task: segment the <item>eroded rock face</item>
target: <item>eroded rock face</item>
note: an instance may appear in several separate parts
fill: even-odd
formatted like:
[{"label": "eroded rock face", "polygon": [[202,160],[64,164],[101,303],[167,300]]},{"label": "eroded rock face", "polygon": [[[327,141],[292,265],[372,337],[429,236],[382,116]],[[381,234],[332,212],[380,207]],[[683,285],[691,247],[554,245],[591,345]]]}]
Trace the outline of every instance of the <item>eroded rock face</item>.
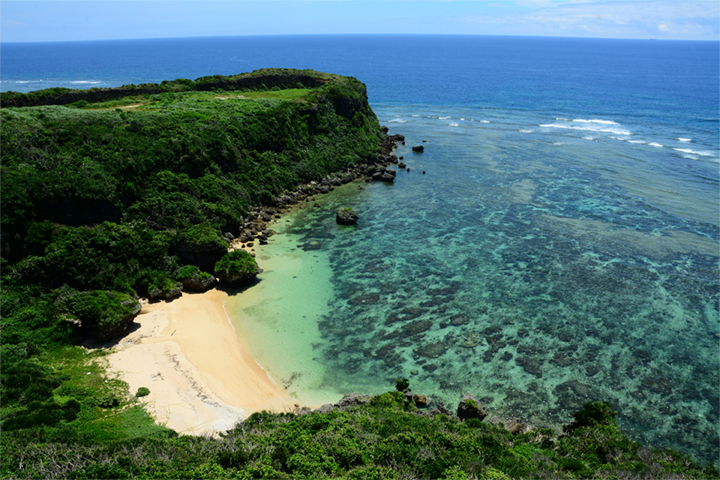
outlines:
[{"label": "eroded rock face", "polygon": [[481,422],[488,414],[485,405],[482,403],[469,393],[466,393],[461,399],[458,405],[457,412],[458,417],[462,420],[465,420],[473,418],[478,418]]},{"label": "eroded rock face", "polygon": [[514,419],[509,420],[505,425],[508,431],[515,435],[523,434],[528,432],[532,429],[528,424],[522,421],[517,418],[512,418]]},{"label": "eroded rock face", "polygon": [[182,283],[183,288],[187,290],[200,291],[205,291],[213,287],[217,284],[217,279],[213,276],[204,276],[201,278],[200,272],[195,272],[192,277],[183,280]]},{"label": "eroded rock face", "polygon": [[102,341],[106,341],[125,333],[136,317],[140,312],[142,308],[141,304],[136,299],[131,299],[121,303],[120,307],[128,307],[128,312],[120,321],[113,325],[100,326],[97,330],[96,335],[97,340]]},{"label": "eroded rock face", "polygon": [[177,282],[173,287],[166,290],[162,290],[156,287],[148,291],[148,298],[151,299],[159,298],[164,299],[169,299],[174,298],[181,295],[183,288],[183,284]]},{"label": "eroded rock face", "polygon": [[[219,278],[222,282],[233,285],[240,285],[252,281],[258,275],[264,271],[258,267],[254,271],[237,273],[238,274],[226,273],[220,273]],[[250,243],[249,246],[253,246]]]},{"label": "eroded rock face", "polygon": [[359,217],[355,211],[351,209],[342,209],[337,211],[336,220],[337,224],[344,225],[355,225],[359,219]]},{"label": "eroded rock face", "polygon": [[427,407],[429,403],[429,399],[424,395],[415,394],[413,397],[413,400],[415,404],[418,408],[423,408]]},{"label": "eroded rock face", "polygon": [[368,403],[372,400],[373,396],[371,395],[366,395],[355,393],[350,393],[343,396],[343,398],[334,406],[340,408],[355,405],[360,405]]}]

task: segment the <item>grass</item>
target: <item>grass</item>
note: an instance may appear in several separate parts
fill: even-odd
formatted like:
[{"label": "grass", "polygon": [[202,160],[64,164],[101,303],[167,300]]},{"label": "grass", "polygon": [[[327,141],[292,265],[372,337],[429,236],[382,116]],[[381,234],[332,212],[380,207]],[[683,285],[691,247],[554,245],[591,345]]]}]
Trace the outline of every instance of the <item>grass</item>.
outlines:
[{"label": "grass", "polygon": [[114,100],[104,102],[72,104],[67,106],[81,110],[103,111],[117,109],[121,111],[153,111],[162,110],[171,103],[183,101],[210,102],[214,103],[227,102],[250,102],[260,100],[273,100],[290,101],[300,103],[307,103],[307,98],[312,89],[285,89],[275,91],[271,90],[263,91],[252,90],[242,91],[205,91],[171,92],[152,95],[141,95],[129,96]]}]

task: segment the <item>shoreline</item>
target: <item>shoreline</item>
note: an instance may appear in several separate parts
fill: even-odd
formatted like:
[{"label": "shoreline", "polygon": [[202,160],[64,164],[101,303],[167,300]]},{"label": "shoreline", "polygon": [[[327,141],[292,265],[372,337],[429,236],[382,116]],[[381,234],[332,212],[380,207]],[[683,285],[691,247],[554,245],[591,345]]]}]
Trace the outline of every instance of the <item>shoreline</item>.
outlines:
[{"label": "shoreline", "polygon": [[[126,382],[132,395],[141,387],[149,388],[150,394],[139,400],[157,422],[181,434],[192,435],[215,434],[229,430],[252,413],[267,410],[277,413],[297,410],[300,406],[284,388],[275,381],[243,344],[245,340],[235,326],[226,308],[227,294],[216,286],[204,292],[183,292],[176,298],[143,303],[143,308],[134,321],[136,327],[119,340],[117,345],[109,349],[107,373]],[[302,209],[318,195],[329,192],[334,187],[366,176],[370,179],[365,166],[338,173],[349,179],[344,182],[332,175],[295,189],[296,194],[288,193],[278,198],[276,208],[261,206],[253,207],[240,237],[228,239],[228,251],[242,249],[256,257],[256,247],[267,244],[267,237],[276,233],[266,229],[297,208]],[[397,143],[404,143],[402,135],[387,136],[387,129],[383,128],[385,137],[379,146],[379,153],[373,173],[383,172],[386,165],[399,163],[392,153]]]},{"label": "shoreline", "polygon": [[295,410],[294,402],[267,374],[249,353],[234,328],[224,306],[227,294],[220,290],[212,289],[203,293],[185,293],[180,297],[169,302],[146,303],[135,321],[139,326],[114,347],[106,358],[108,363],[107,373],[128,383],[131,395],[141,387],[150,388],[150,394],[140,400],[145,408],[159,422],[181,434],[200,435],[226,431],[256,411],[267,410],[277,412]]}]

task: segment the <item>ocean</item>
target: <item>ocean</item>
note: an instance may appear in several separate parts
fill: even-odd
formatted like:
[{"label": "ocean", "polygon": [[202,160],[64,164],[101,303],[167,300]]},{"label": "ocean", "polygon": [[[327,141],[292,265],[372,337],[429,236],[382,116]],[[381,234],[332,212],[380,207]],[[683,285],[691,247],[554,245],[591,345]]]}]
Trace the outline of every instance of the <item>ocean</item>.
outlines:
[{"label": "ocean", "polygon": [[[719,43],[709,42],[473,36],[329,35],[198,38],[1,45],[1,90],[28,91],[52,87],[90,88],[244,72],[264,67],[306,68],[353,76],[367,84],[370,103],[382,124],[407,138],[396,152],[411,170],[398,172],[394,185],[357,182],[317,198],[322,207],[294,211],[274,227],[280,234],[257,253],[263,272],[251,295],[237,294],[228,299],[227,308],[249,349],[268,374],[302,404],[334,402],[346,392],[379,393],[393,388],[395,379],[407,377],[414,391],[452,407],[466,390],[484,401],[493,414],[551,427],[569,421],[585,401],[606,400],[618,413],[618,425],[634,439],[651,446],[675,448],[702,462],[719,461],[720,391],[720,247]],[[339,207],[353,207],[361,216],[357,227],[336,226],[333,213]],[[425,153],[412,153],[413,145],[424,145]]]}]

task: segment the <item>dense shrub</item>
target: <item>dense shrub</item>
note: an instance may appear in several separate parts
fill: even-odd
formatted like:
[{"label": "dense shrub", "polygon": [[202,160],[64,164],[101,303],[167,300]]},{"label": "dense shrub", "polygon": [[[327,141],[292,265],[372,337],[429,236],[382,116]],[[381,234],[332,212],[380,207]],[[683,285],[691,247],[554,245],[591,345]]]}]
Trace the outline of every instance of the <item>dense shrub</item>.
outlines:
[{"label": "dense shrub", "polygon": [[229,283],[238,283],[245,282],[253,278],[261,272],[254,258],[247,252],[243,250],[235,250],[224,255],[220,261],[218,261],[215,267],[215,272],[221,281]]},{"label": "dense shrub", "polygon": [[96,335],[110,332],[123,327],[123,322],[129,322],[140,310],[140,303],[129,295],[117,292],[107,291],[90,291],[86,292],[79,292],[64,300],[62,307],[64,311],[80,320],[82,329],[89,333]]}]

